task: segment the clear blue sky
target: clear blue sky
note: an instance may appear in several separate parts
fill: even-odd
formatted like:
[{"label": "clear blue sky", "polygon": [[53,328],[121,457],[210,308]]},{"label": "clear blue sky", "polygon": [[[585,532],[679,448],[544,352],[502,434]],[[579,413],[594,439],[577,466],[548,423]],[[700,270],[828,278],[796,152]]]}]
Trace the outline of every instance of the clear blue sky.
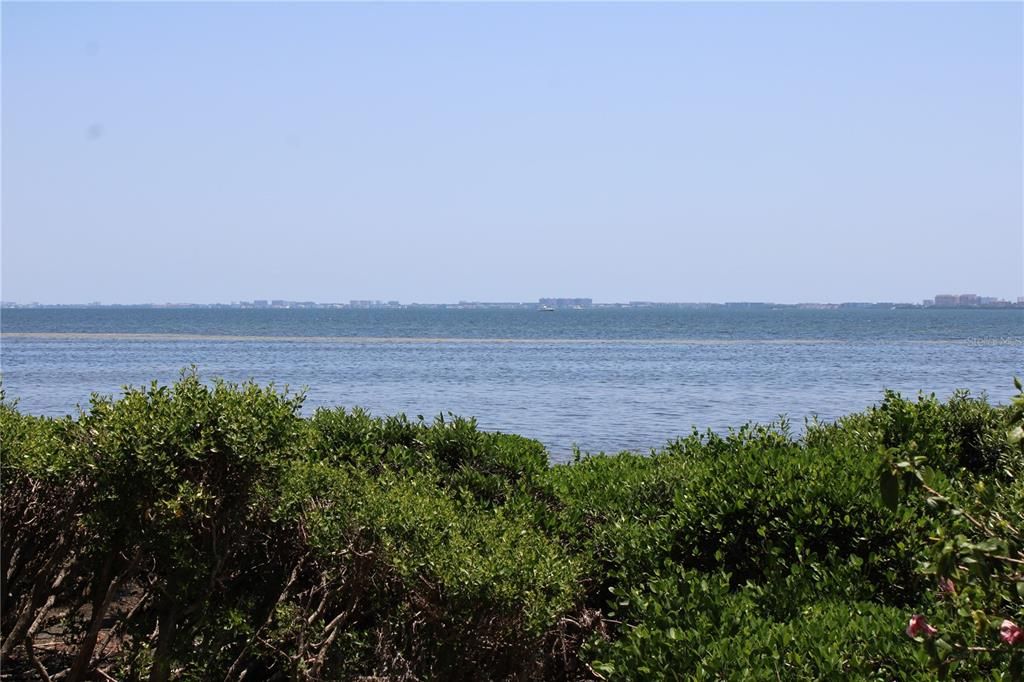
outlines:
[{"label": "clear blue sky", "polygon": [[768,301],[918,300],[941,292],[1024,295],[1022,196],[1022,3],[811,4],[208,4],[2,4],[2,298],[20,302],[203,302],[277,298],[325,301],[371,298],[411,301],[532,300],[542,296],[592,296],[595,300]]}]

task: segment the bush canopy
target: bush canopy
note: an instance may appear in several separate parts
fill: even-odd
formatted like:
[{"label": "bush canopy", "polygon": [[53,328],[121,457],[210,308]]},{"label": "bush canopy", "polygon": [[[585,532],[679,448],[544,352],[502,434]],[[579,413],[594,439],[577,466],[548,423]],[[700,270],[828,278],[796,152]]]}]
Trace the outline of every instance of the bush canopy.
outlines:
[{"label": "bush canopy", "polygon": [[742,426],[725,434],[693,432],[650,454],[578,455],[572,463],[550,465],[543,445],[521,436],[480,431],[473,419],[374,417],[358,409],[321,409],[303,418],[302,395],[254,384],[203,383],[193,370],[172,385],[127,388],[119,399],[97,396],[77,416],[54,419],[21,414],[14,403],[0,399],[0,475],[2,479],[2,655],[5,672],[36,679],[262,680],[749,679],[1017,679],[1024,649],[1024,483],[1024,393],[1002,407],[960,391],[944,402],[925,394],[910,400],[888,391],[877,405],[830,423],[808,421],[797,437],[786,423]]}]

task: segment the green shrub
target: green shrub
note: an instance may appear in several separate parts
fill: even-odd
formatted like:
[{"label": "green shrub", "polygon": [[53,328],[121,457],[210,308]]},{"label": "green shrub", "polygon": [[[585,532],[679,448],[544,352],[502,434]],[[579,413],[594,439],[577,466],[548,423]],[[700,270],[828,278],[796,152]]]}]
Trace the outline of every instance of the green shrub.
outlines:
[{"label": "green shrub", "polygon": [[931,451],[891,449],[881,472],[882,489],[890,506],[911,506],[922,496],[928,501],[921,514],[932,542],[923,571],[942,588],[942,598],[913,616],[929,624],[914,633],[933,669],[941,676],[964,669],[983,671],[989,676],[1019,679],[1024,673],[1024,634],[1019,625],[1024,619],[1024,477],[1024,387],[1015,379],[1018,394],[1009,407],[1000,413],[956,394],[945,407],[948,413],[945,425],[969,475],[982,471],[989,476],[964,475],[955,471],[948,475],[948,462],[937,459]]},{"label": "green shrub", "polygon": [[[810,422],[796,439],[786,423],[744,426],[723,435],[693,432],[653,454],[597,455],[550,467],[542,444],[519,436],[480,432],[474,420],[442,415],[432,422],[335,409],[300,417],[301,397],[250,384],[204,383],[187,371],[175,385],[128,389],[116,400],[97,396],[77,418],[45,419],[23,415],[0,398],[0,475],[2,479],[2,654],[5,667],[24,677],[43,668],[74,682],[104,670],[126,679],[352,679],[367,675],[403,679],[923,679],[937,673],[965,678],[1017,675],[1022,654],[998,638],[1001,619],[1024,620],[1020,574],[1024,548],[1024,393],[1007,409],[958,393],[944,404],[931,396],[909,400],[888,392],[877,406],[831,423]],[[911,614],[925,614],[939,631],[916,642],[903,633]]]}]

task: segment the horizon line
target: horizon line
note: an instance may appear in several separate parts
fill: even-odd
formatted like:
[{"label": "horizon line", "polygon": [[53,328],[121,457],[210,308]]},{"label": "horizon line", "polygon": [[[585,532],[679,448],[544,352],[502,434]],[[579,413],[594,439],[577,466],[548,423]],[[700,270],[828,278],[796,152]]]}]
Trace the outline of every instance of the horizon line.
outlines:
[{"label": "horizon line", "polygon": [[[549,307],[562,308],[675,306],[679,307],[754,306],[808,307],[813,306],[898,306],[931,307],[1013,306],[1024,304],[1024,296],[1017,296],[1016,301],[995,296],[938,294],[934,297],[910,301],[888,300],[804,301],[786,302],[758,300],[690,301],[670,301],[647,299],[637,299],[625,301],[597,301],[583,297],[544,297],[534,300],[468,300],[433,302],[402,302],[396,299],[351,299],[347,301],[325,301],[278,299],[261,299],[201,302],[197,301],[133,302],[40,302],[0,301],[0,308],[8,309],[27,308],[97,308],[120,307],[151,308],[184,308],[303,309],[319,308],[332,309],[352,309],[438,307],[456,308],[479,307]],[[935,301],[940,297],[956,300]],[[960,298],[967,298],[966,302],[959,302]]]}]

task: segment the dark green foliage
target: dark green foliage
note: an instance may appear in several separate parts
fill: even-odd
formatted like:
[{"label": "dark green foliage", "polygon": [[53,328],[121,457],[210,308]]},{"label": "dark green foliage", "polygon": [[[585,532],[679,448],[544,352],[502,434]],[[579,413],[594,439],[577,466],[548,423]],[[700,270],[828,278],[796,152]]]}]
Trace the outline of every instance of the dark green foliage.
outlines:
[{"label": "dark green foliage", "polygon": [[922,570],[946,588],[928,617],[937,631],[918,638],[932,668],[942,677],[964,669],[978,670],[992,676],[1019,679],[1024,671],[1023,633],[1013,634],[1024,620],[1024,480],[1024,441],[1024,391],[1019,380],[1014,380],[1019,393],[998,419],[993,411],[958,394],[949,402],[945,421],[965,470],[951,472],[947,462],[929,452],[889,450],[880,473],[890,504],[912,506],[923,497],[927,504],[925,517],[931,546]]},{"label": "dark green foliage", "polygon": [[884,447],[910,453],[922,454],[926,453],[932,466],[949,474],[961,475],[965,474],[988,475],[996,473],[1001,454],[1006,451],[1005,416],[1002,409],[991,406],[983,399],[972,399],[967,391],[956,391],[946,403],[939,402],[934,395],[919,395],[916,401],[910,401],[891,391],[886,391],[883,402],[864,413],[840,420],[838,428],[855,433],[862,443],[870,447],[876,443]]},{"label": "dark green foliage", "polygon": [[[444,415],[431,422],[335,409],[300,417],[301,397],[251,385],[205,384],[188,372],[174,386],[127,390],[118,401],[97,397],[80,417],[55,420],[29,417],[0,400],[0,470],[3,480],[3,653],[5,666],[29,676],[44,668],[79,681],[99,669],[120,679],[353,679],[369,675],[400,679],[925,679],[938,672],[963,677],[1011,674],[1015,658],[1007,653],[941,657],[934,639],[921,646],[902,633],[912,613],[930,613],[949,643],[976,646],[992,639],[992,624],[957,623],[952,599],[936,595],[937,575],[953,574],[969,559],[988,567],[995,554],[1021,551],[1012,535],[989,547],[961,514],[936,530],[931,517],[958,504],[971,512],[996,504],[1012,520],[1024,506],[1024,488],[1017,482],[1024,446],[1007,440],[1007,411],[959,392],[944,404],[929,396],[910,401],[888,392],[879,405],[831,424],[812,423],[794,440],[786,424],[744,427],[724,435],[693,433],[650,455],[599,455],[552,467],[541,444],[518,436],[480,432],[473,420]],[[984,582],[958,592],[956,602],[1019,615],[1019,602]]]},{"label": "dark green foliage", "polygon": [[[877,458],[873,453],[833,447],[819,435],[813,448],[791,440],[783,428],[745,427],[727,436],[693,434],[649,458],[594,458],[567,469],[563,478],[576,484],[562,487],[567,506],[582,504],[568,515],[592,526],[593,550],[603,563],[600,572],[613,619],[625,621],[617,639],[591,641],[588,653],[599,660],[598,672],[624,679],[675,676],[777,678],[836,676],[885,677],[894,660],[888,649],[903,650],[903,663],[917,659],[900,639],[902,606],[922,600],[931,583],[917,573],[917,560],[926,544],[914,515],[890,513],[877,497]],[[889,644],[876,657],[854,662],[835,648],[843,643],[838,634],[854,630],[865,648],[873,646],[873,633]],[[808,620],[808,615],[836,620],[846,606],[851,614],[864,614],[841,626]],[[787,650],[794,652],[790,659],[779,658]],[[613,494],[619,482],[624,494]]]},{"label": "dark green foliage", "polygon": [[595,643],[584,653],[598,657],[593,667],[611,679],[741,679],[764,680],[791,679],[928,679],[919,658],[902,633],[906,621],[901,610],[868,602],[817,600],[800,608],[787,618],[768,617],[758,606],[761,596],[752,587],[732,588],[728,574],[694,572],[677,569],[638,588],[617,594],[619,608],[630,613],[635,626],[626,628],[619,639],[609,643]]}]

